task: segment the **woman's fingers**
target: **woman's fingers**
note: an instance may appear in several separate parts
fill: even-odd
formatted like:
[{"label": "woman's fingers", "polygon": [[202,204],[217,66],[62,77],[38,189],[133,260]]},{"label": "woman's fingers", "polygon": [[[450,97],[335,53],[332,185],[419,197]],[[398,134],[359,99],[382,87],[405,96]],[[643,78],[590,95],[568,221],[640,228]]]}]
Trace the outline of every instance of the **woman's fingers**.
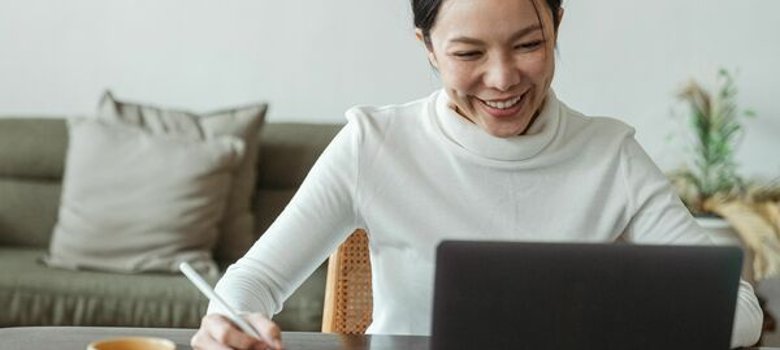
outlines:
[{"label": "woman's fingers", "polygon": [[194,349],[218,349],[222,350],[235,349],[277,348],[273,342],[265,341],[258,339],[246,334],[233,324],[234,323],[224,316],[216,314],[211,314],[204,317],[201,324],[201,328],[197,331],[191,342]]},{"label": "woman's fingers", "polygon": [[258,340],[243,332],[233,324],[234,323],[225,317],[220,315],[214,315],[213,325],[210,329],[210,333],[213,339],[222,344],[228,345],[229,347],[237,349],[248,349],[255,344]]},{"label": "woman's fingers", "polygon": [[260,334],[264,341],[274,349],[279,350],[283,349],[281,338],[281,330],[274,322],[260,314],[255,313],[244,316],[247,320]]},{"label": "woman's fingers", "polygon": [[200,328],[196,333],[191,340],[190,344],[194,350],[233,350],[225,344],[221,344],[212,338],[205,330],[206,329]]}]

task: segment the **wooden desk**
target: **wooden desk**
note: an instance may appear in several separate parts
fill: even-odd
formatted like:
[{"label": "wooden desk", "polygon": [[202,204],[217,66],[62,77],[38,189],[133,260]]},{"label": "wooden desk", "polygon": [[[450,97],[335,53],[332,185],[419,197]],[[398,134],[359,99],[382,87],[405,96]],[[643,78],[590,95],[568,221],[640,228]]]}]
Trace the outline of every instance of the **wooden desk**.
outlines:
[{"label": "wooden desk", "polygon": [[[100,339],[122,336],[147,336],[167,338],[177,343],[177,350],[190,350],[189,341],[196,330],[188,329],[117,328],[109,327],[17,327],[15,328],[0,328],[0,350],[85,350],[90,342]],[[429,350],[429,337],[401,336],[348,336],[318,333],[298,332],[283,332],[283,342],[286,350]]]},{"label": "wooden desk", "polygon": [[[189,341],[195,330],[189,329],[116,328],[109,327],[17,327],[13,328],[0,328],[0,350],[86,350],[87,344],[95,340],[106,338],[122,336],[149,336],[167,338],[177,343],[177,350],[190,350]],[[429,338],[420,336],[348,336],[318,333],[300,332],[283,332],[283,338],[285,349],[290,350],[429,350]],[[749,348],[755,350],[780,349],[780,348]]]}]

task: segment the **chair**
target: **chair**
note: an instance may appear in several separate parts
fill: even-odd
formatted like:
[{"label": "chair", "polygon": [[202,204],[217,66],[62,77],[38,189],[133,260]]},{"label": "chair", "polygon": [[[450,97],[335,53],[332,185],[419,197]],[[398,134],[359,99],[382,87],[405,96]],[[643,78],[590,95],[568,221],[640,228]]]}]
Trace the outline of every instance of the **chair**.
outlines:
[{"label": "chair", "polygon": [[364,334],[367,328],[372,323],[372,296],[371,269],[368,246],[368,238],[366,232],[362,230],[356,230],[339,247],[329,258],[323,315],[322,332],[346,334]]}]

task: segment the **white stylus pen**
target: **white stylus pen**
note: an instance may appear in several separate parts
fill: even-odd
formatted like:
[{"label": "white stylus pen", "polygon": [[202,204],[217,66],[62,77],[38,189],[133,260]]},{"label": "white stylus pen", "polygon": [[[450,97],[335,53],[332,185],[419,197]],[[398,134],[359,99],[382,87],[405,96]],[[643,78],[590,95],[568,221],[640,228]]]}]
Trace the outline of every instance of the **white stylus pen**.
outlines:
[{"label": "white stylus pen", "polygon": [[180,271],[211,301],[217,303],[223,310],[227,311],[229,318],[244,332],[258,339],[261,339],[259,333],[230,307],[212,288],[187,262],[182,262],[179,266]]}]

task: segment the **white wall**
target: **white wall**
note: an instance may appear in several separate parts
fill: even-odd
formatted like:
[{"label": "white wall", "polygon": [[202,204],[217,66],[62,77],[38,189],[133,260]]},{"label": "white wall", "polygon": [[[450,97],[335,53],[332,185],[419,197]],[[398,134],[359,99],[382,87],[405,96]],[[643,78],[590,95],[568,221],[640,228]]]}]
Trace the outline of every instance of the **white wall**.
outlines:
[{"label": "white wall", "polygon": [[[92,111],[104,87],[113,89],[118,97],[201,111],[260,100],[271,102],[270,119],[325,122],[342,121],[343,111],[354,104],[382,104],[402,102],[426,95],[439,85],[413,35],[408,0],[341,0],[337,1],[253,0],[210,1],[204,0],[0,0],[0,114],[84,114]],[[740,161],[749,175],[780,176],[780,104],[775,96],[780,90],[780,39],[780,3],[776,0],[659,0],[642,2],[618,0],[570,0],[560,34],[558,70],[554,85],[559,96],[570,105],[586,113],[618,117],[637,127],[638,140],[665,169],[680,163],[681,147],[665,140],[680,125],[671,118],[675,90],[691,76],[708,80],[718,67],[739,68],[740,103],[757,111],[760,117],[747,123],[747,136],[740,149]]]},{"label": "white wall", "polygon": [[[757,111],[758,117],[746,122],[746,133],[738,153],[739,160],[748,176],[780,177],[780,61],[780,0],[667,0],[641,1],[607,0],[565,1],[567,10],[560,34],[560,54],[555,86],[559,96],[570,105],[590,114],[615,116],[636,127],[638,140],[663,168],[668,169],[680,165],[684,140],[680,133],[686,125],[681,119],[686,111],[675,99],[676,92],[691,78],[712,83],[719,66],[738,71],[739,104]],[[674,136],[671,142],[665,141],[670,135]],[[677,118],[672,117],[673,109],[678,114]]]}]

